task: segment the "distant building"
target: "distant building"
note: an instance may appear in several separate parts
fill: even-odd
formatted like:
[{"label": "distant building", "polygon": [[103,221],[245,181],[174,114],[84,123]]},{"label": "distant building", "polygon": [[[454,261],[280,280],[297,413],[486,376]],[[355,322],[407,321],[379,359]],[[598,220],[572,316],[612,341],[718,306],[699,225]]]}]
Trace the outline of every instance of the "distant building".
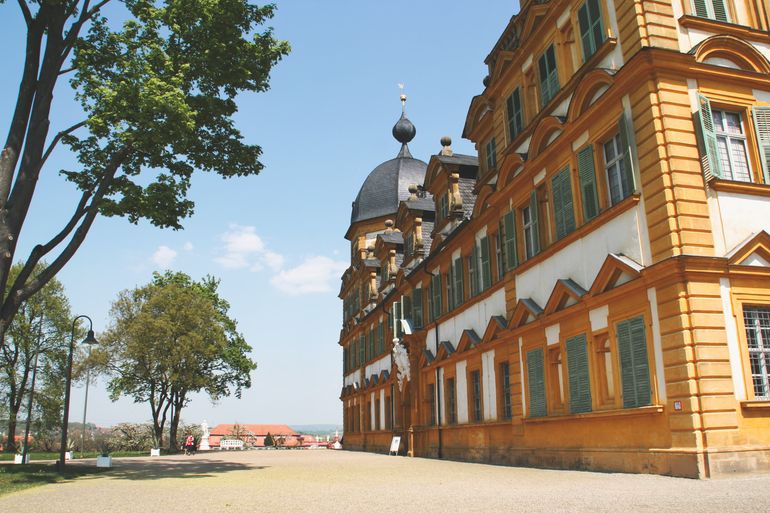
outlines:
[{"label": "distant building", "polygon": [[[343,349],[342,392],[346,449],[387,452],[393,434],[412,455],[498,463],[707,477],[732,472],[770,469],[770,30],[769,0],[521,0],[521,11],[513,16],[485,61],[489,69],[482,92],[471,100],[462,136],[474,142],[480,157],[454,154],[447,138],[427,163],[412,157],[407,145],[417,132],[404,114],[392,131],[402,150],[368,174],[353,205],[346,237],[350,242],[350,265],[342,277],[343,322],[339,343]],[[448,76],[468,71],[453,68],[450,57],[445,65]]]},{"label": "distant building", "polygon": [[237,435],[239,439],[243,440],[246,446],[259,447],[264,447],[264,440],[269,433],[273,439],[282,438],[284,447],[298,447],[302,445],[303,436],[287,425],[281,424],[219,424],[210,429],[210,433],[209,444],[212,449],[218,448],[222,439],[226,437],[232,437]]}]

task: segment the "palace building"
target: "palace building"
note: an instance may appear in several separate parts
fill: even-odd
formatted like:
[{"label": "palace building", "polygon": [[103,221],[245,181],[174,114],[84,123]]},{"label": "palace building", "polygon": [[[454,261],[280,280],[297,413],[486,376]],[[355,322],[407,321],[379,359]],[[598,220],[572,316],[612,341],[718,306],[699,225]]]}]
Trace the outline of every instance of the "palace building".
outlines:
[{"label": "palace building", "polygon": [[651,473],[696,477],[770,469],[770,5],[767,0],[525,0],[485,60],[489,70],[482,92],[471,100],[462,135],[474,143],[479,157],[455,154],[447,137],[427,162],[413,158],[407,146],[417,132],[404,113],[392,131],[401,152],[369,173],[355,201],[346,237],[351,243],[351,264],[342,277],[343,323],[339,342],[343,349],[344,448],[387,453],[393,436],[402,436],[401,451],[414,456],[544,467]]}]

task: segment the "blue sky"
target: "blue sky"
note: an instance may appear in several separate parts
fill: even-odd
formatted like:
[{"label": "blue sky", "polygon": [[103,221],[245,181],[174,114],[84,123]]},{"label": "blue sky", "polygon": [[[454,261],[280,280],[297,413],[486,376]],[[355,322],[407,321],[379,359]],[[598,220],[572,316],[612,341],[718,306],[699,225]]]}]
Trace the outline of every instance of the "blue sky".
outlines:
[{"label": "blue sky", "polygon": [[[147,283],[153,271],[167,268],[186,272],[195,278],[210,274],[221,278],[221,293],[232,305],[231,312],[252,348],[259,366],[252,376],[253,387],[239,400],[230,397],[213,404],[205,397],[195,397],[182,416],[187,421],[308,424],[313,423],[340,423],[341,350],[337,344],[341,322],[341,302],[336,296],[350,248],[343,236],[349,224],[351,203],[364,179],[377,164],[396,156],[399,146],[389,133],[400,114],[398,82],[406,85],[408,115],[418,130],[410,149],[415,157],[426,161],[440,149],[440,137],[450,135],[456,152],[475,154],[472,144],[460,138],[471,97],[481,92],[486,69],[483,61],[518,6],[516,2],[490,1],[477,4],[428,0],[412,1],[297,0],[278,2],[277,16],[271,22],[278,37],[289,40],[293,51],[273,71],[270,92],[239,96],[237,122],[247,141],[262,145],[264,170],[258,177],[227,179],[197,174],[189,196],[196,202],[195,215],[184,222],[184,231],[161,230],[144,223],[135,226],[122,219],[99,218],[76,256],[60,274],[76,314],[90,315],[98,332],[108,326],[110,305],[119,291]],[[68,217],[76,197],[73,187],[58,176],[57,170],[75,166],[67,151],[58,151],[48,161],[19,244],[19,258],[58,230],[61,219]],[[5,76],[0,81],[0,127],[7,130],[22,64],[24,36],[16,3],[0,5],[0,31],[3,35]],[[100,381],[89,391],[89,421],[104,425],[149,419],[149,407],[124,398],[113,404]],[[52,134],[81,119],[68,84],[62,81],[56,93]],[[82,389],[73,391],[72,418],[82,416]]]}]

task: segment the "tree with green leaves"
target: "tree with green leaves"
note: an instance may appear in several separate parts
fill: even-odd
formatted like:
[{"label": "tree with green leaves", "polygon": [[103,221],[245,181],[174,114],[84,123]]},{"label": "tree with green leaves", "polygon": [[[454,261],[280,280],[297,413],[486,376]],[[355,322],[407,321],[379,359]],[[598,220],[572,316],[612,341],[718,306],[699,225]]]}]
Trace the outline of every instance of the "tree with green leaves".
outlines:
[{"label": "tree with green leaves", "polygon": [[[259,146],[246,143],[233,121],[238,93],[267,91],[270,71],[289,50],[289,43],[275,39],[272,29],[262,26],[274,15],[275,5],[255,6],[243,0],[17,0],[26,31],[25,59],[19,82],[19,89],[5,144],[0,153],[0,311],[0,343],[20,305],[47,284],[77,252],[98,215],[127,217],[131,223],[144,219],[159,227],[181,228],[181,221],[193,213],[193,204],[186,196],[194,170],[217,173],[223,177],[256,175],[262,168]],[[63,219],[50,238],[35,245],[14,277],[10,273],[23,227],[38,183],[49,171],[46,160],[63,145],[76,156],[77,168],[61,171],[81,195],[67,215],[51,218],[51,223]],[[53,119],[55,92],[60,80],[68,78],[84,117],[66,128]],[[44,257],[50,261],[41,271],[36,270]],[[111,21],[104,9],[109,5]]]},{"label": "tree with green leaves", "polygon": [[237,329],[236,321],[228,315],[229,305],[218,293],[219,281],[209,276],[197,282],[182,272],[155,274],[152,282],[145,286],[121,292],[111,308],[111,324],[101,338],[100,345],[94,352],[93,358],[111,377],[108,386],[113,401],[122,396],[132,397],[136,403],[149,403],[157,448],[162,445],[165,424],[169,421],[169,449],[176,450],[177,429],[182,410],[188,403],[193,392],[205,392],[213,401],[233,393],[239,398],[242,390],[251,386],[251,373],[257,366],[248,356],[251,348]]},{"label": "tree with green leaves", "polygon": [[[0,394],[8,414],[6,451],[16,451],[15,438],[20,411],[27,408],[34,367],[38,367],[35,395],[36,412],[40,418],[55,417],[59,420],[62,406],[63,377],[69,346],[71,319],[69,303],[61,283],[54,277],[38,293],[21,303],[19,311],[6,331],[6,342],[0,349]],[[22,270],[23,264],[16,264],[11,269],[10,277],[16,277]],[[45,266],[40,264],[33,274],[40,272]]]}]

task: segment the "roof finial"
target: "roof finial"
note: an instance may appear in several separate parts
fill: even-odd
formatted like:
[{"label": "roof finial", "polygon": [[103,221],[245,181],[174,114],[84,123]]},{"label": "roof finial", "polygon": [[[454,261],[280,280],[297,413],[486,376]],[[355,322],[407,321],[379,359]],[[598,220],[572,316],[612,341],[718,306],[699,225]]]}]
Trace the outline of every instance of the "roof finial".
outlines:
[{"label": "roof finial", "polygon": [[407,119],[405,111],[406,95],[403,91],[404,87],[404,83],[399,83],[398,86],[401,91],[400,98],[402,105],[402,113],[400,118],[393,128],[392,132],[395,139],[403,145],[397,157],[398,158],[412,158],[407,145],[414,137],[416,133],[416,130],[413,124]]}]

